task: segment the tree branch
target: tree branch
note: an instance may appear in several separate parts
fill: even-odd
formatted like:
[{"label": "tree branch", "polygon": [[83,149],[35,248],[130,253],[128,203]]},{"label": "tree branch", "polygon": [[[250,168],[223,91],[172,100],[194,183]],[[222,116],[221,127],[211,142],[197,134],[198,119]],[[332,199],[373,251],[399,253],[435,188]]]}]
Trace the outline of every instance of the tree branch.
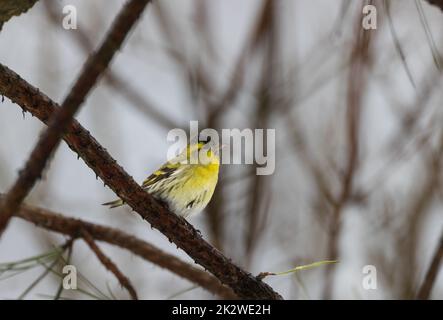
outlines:
[{"label": "tree branch", "polygon": [[[137,91],[126,79],[116,72],[111,69],[104,74],[104,79],[111,88],[119,93],[139,112],[146,116],[146,118],[156,124],[168,129],[179,127],[179,124],[167,116],[167,114],[159,110],[159,107],[154,106],[152,102]],[[45,12],[48,16],[49,19],[55,27],[60,22],[61,4],[50,0],[44,1],[45,7]],[[84,30],[78,29],[74,34],[74,39],[78,46],[87,54],[91,53],[93,46],[93,44]]]},{"label": "tree branch", "polygon": [[47,230],[57,232],[71,237],[75,239],[82,236],[81,232],[84,230],[89,233],[94,240],[108,243],[127,250],[150,262],[170,271],[200,286],[208,291],[225,299],[235,299],[236,297],[231,289],[221,284],[217,279],[205,272],[187,263],[176,257],[165,252],[142,240],[116,229],[91,223],[78,219],[68,217],[40,208],[22,204],[19,211],[14,215]]},{"label": "tree branch", "polygon": [[[47,130],[41,135],[28,160],[23,170],[21,170],[18,178],[0,205],[0,236],[6,227],[10,218],[33,187],[35,183],[40,177],[43,170],[48,162],[50,157],[59,144],[63,134],[70,124],[74,115],[82,104],[88,94],[96,83],[99,77],[107,68],[115,53],[121,46],[129,31],[138,19],[146,5],[151,1],[149,0],[131,0],[123,7],[98,51],[87,60],[79,77],[62,104],[62,108],[55,113],[49,121]],[[10,86],[10,83],[2,83],[2,85]],[[0,70],[3,71],[3,66]]]},{"label": "tree branch", "polygon": [[439,7],[443,12],[443,0],[426,0],[429,4]]},{"label": "tree branch", "polygon": [[[348,79],[346,121],[346,136],[347,150],[346,161],[341,179],[340,193],[331,204],[332,205],[331,216],[327,245],[327,253],[328,259],[334,260],[338,260],[339,256],[339,242],[343,227],[342,224],[345,206],[349,203],[353,195],[354,189],[354,182],[358,173],[359,165],[360,142],[362,114],[364,106],[362,102],[368,82],[368,75],[372,62],[372,51],[374,40],[371,32],[360,28],[361,20],[361,7],[356,20],[358,27],[354,43],[351,49]],[[323,298],[327,300],[331,299],[334,286],[334,265],[330,268],[326,269],[325,276],[325,284],[323,292]]]},{"label": "tree branch", "polygon": [[13,16],[17,16],[28,11],[38,0],[4,0],[0,2],[0,31],[2,28],[3,24],[13,17]]},{"label": "tree branch", "polygon": [[129,279],[121,272],[112,260],[105,255],[98,246],[95,242],[93,237],[89,233],[89,232],[84,229],[81,230],[82,237],[84,240],[95,254],[100,261],[108,270],[114,274],[122,286],[122,287],[126,288],[130,295],[133,300],[138,300],[137,294]]},{"label": "tree branch", "polygon": [[424,300],[429,299],[431,293],[441,265],[443,260],[443,233],[442,233],[439,240],[438,246],[432,259],[432,261],[426,274],[423,282],[421,286],[417,295],[417,299]]},{"label": "tree branch", "polygon": [[[172,213],[162,206],[148,193],[143,190],[116,162],[107,152],[78,122],[74,120],[64,135],[64,139],[72,150],[77,153],[94,172],[122,199],[151,224],[152,227],[157,229],[184,251],[198,263],[213,274],[223,283],[231,287],[239,297],[251,299],[279,299],[283,298],[269,286],[243,270],[234,264],[220,252],[204,240],[199,232],[184,219]],[[58,109],[58,105],[18,76],[15,72],[0,64],[0,93],[6,96],[41,120],[46,123],[52,114]]]}]

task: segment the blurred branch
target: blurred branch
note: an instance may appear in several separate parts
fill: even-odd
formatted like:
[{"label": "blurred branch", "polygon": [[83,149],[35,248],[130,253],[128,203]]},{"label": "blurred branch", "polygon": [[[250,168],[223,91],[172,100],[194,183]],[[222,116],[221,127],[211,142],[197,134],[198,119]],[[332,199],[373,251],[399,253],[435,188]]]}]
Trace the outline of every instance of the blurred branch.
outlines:
[{"label": "blurred branch", "polygon": [[[111,69],[109,69],[104,75],[104,79],[116,92],[121,94],[126,99],[130,102],[130,106],[135,108],[153,122],[161,125],[166,128],[174,128],[181,127],[157,108],[153,106],[153,103],[144,97],[122,77]],[[93,49],[93,44],[86,34],[82,29],[78,29],[75,33],[73,33],[75,40],[79,47],[88,55]],[[47,0],[43,2],[46,8],[45,12],[46,12],[50,20],[54,25],[58,25],[59,21],[58,12],[61,12],[59,4],[51,0]]]},{"label": "blurred branch", "polygon": [[[263,47],[261,76],[258,82],[256,91],[257,99],[256,109],[253,121],[254,128],[268,128],[273,107],[277,107],[276,98],[279,95],[277,81],[278,67],[280,62],[279,33],[279,22],[280,14],[279,7],[282,2],[275,0],[266,0],[261,19],[259,38],[256,41],[261,43]],[[269,186],[270,179],[256,174],[256,165],[250,167],[251,180],[249,186],[248,208],[246,213],[247,225],[245,232],[245,256],[246,266],[251,263],[255,248],[260,238],[264,233],[264,229],[268,213],[266,201],[269,201],[271,189]],[[264,139],[262,148],[265,152],[268,147]]]},{"label": "blurred branch", "polygon": [[409,68],[404,51],[398,38],[398,37],[391,14],[391,2],[386,1],[388,0],[383,0],[384,9],[385,9],[388,22],[389,29],[394,43],[395,48],[399,56],[407,76],[412,85],[416,90],[416,85],[412,75],[411,69]]},{"label": "blurred branch", "polygon": [[137,294],[129,279],[121,272],[112,260],[105,255],[98,246],[95,242],[94,239],[89,232],[82,228],[81,233],[82,237],[84,240],[95,254],[100,261],[109,271],[113,273],[123,287],[126,288],[130,295],[133,300],[138,300]]},{"label": "blurred branch", "polygon": [[33,223],[42,228],[67,235],[73,238],[78,238],[82,236],[82,232],[86,232],[96,241],[103,241],[127,250],[141,257],[146,260],[172,272],[198,285],[212,293],[226,299],[232,299],[236,297],[230,289],[222,285],[217,279],[185,262],[174,256],[167,253],[144,241],[117,229],[111,228],[64,216],[41,208],[25,205],[21,205],[20,209],[15,216]]},{"label": "blurred branch", "polygon": [[18,16],[28,11],[38,0],[2,0],[0,3],[0,31],[1,31],[3,24],[14,16]]},{"label": "blurred branch", "polygon": [[417,299],[424,300],[429,299],[430,295],[438,274],[441,265],[443,260],[443,231],[439,240],[438,246],[432,259],[431,263],[427,272],[424,280],[421,286],[417,295]]},{"label": "blurred branch", "polygon": [[[199,232],[189,223],[184,219],[176,215],[161,205],[148,193],[143,190],[116,162],[107,152],[78,122],[74,120],[64,135],[64,139],[72,150],[82,157],[88,166],[126,203],[150,223],[152,227],[157,229],[184,251],[198,263],[213,274],[222,282],[232,288],[241,298],[258,299],[281,299],[282,297],[266,284],[260,281],[234,264],[230,260],[204,240]],[[5,67],[0,68],[0,92],[44,122],[47,123],[51,115],[57,112],[58,105],[24,80],[17,74]]]},{"label": "blurred branch", "polygon": [[[253,24],[252,29],[242,48],[238,58],[234,61],[229,83],[226,89],[213,101],[206,101],[208,111],[206,122],[208,127],[217,129],[221,127],[220,122],[222,117],[234,104],[242,90],[247,65],[258,52],[262,51],[257,49],[261,45],[266,45],[271,46],[271,42],[269,29],[272,23],[273,1],[269,0],[263,0],[260,4],[260,8]],[[209,227],[216,245],[221,248],[223,244],[224,224],[224,194],[225,184],[222,179],[217,186],[219,192],[213,195],[213,199],[207,207]],[[265,193],[265,188],[261,185],[262,179],[254,174],[254,181],[250,183],[250,188],[254,195],[250,199],[250,208],[248,208],[247,217],[252,216],[253,224],[247,223],[249,227],[245,234],[245,243],[248,251],[252,252],[252,248],[254,244],[255,236],[259,232],[260,221],[254,217],[259,214],[258,210],[259,208],[258,199],[260,195]],[[264,69],[272,69],[272,62],[266,61],[265,64],[268,68]],[[265,113],[259,115],[257,121],[267,117]],[[263,90],[267,91],[266,85],[272,82],[268,79],[267,83],[263,84]],[[254,123],[257,128],[267,128],[265,124],[258,125]],[[264,70],[263,75],[264,77],[268,76],[268,70]],[[266,107],[267,103],[260,102],[261,105]],[[217,95],[213,92],[210,92],[212,97]],[[268,94],[263,92],[263,97]],[[200,81],[204,83],[211,81]],[[212,87],[210,84],[205,87]],[[205,38],[210,38],[207,34]],[[247,256],[245,260],[250,260]],[[255,170],[255,167],[250,170]]]},{"label": "blurred branch", "polygon": [[429,4],[439,7],[443,12],[443,0],[426,0]]},{"label": "blurred branch", "polygon": [[218,117],[228,110],[228,108],[233,106],[236,99],[241,91],[242,86],[243,88],[244,77],[246,73],[246,66],[248,61],[252,60],[252,57],[258,47],[266,37],[266,30],[269,26],[269,15],[268,11],[272,9],[272,0],[262,0],[262,7],[258,14],[251,33],[240,53],[240,54],[234,66],[228,87],[221,97],[218,98],[215,103],[209,106],[210,111],[209,115],[209,119],[216,118]]},{"label": "blurred branch", "polygon": [[[165,52],[171,59],[177,68],[180,79],[186,90],[187,94],[191,100],[191,104],[197,108],[200,106],[199,101],[200,94],[204,92],[208,93],[212,92],[213,86],[209,77],[205,74],[205,70],[201,67],[201,63],[203,51],[200,51],[196,54],[191,56],[187,54],[188,48],[187,44],[185,45],[185,39],[183,31],[177,24],[177,20],[175,17],[175,12],[170,13],[163,1],[157,1],[153,7],[154,14],[160,35],[165,41],[166,45]],[[203,120],[200,116],[203,112],[194,112],[198,120]]]},{"label": "blurred branch", "polygon": [[[358,30],[351,53],[350,60],[350,67],[348,81],[346,120],[347,157],[345,166],[341,181],[341,192],[332,204],[333,206],[328,240],[327,257],[332,260],[338,260],[339,250],[339,239],[342,228],[342,215],[344,207],[351,199],[354,187],[354,182],[359,163],[362,102],[363,97],[367,84],[368,72],[372,59],[370,48],[372,40],[371,31],[366,31],[360,27],[360,11],[357,18]],[[332,295],[332,291],[334,278],[333,276],[334,266],[330,268],[326,269],[326,276],[323,294],[324,299],[330,299]]]},{"label": "blurred branch", "polygon": [[[20,173],[18,178],[0,205],[0,236],[7,225],[10,218],[33,187],[35,183],[40,177],[43,170],[48,162],[50,157],[59,144],[64,133],[69,126],[73,117],[80,107],[88,94],[95,85],[99,77],[107,68],[117,50],[120,48],[129,31],[138,19],[143,10],[150,0],[130,0],[123,8],[120,12],[101,46],[95,54],[91,55],[84,65],[81,73],[77,80],[62,104],[62,107],[53,115],[49,121],[47,130],[40,136],[39,140],[30,155],[25,167]],[[0,86],[2,90],[8,91],[12,100],[17,99],[18,96],[14,94],[14,86],[3,76],[7,74],[7,68],[0,64]]]},{"label": "blurred branch", "polygon": [[[429,158],[429,162],[426,166],[429,170],[428,187],[423,190],[425,200],[418,208],[424,211],[424,207],[430,207],[432,198],[441,186],[440,180],[442,168],[443,142],[443,131],[440,135],[440,139],[439,146],[436,151],[431,154]],[[441,263],[443,259],[443,232],[442,232],[439,239],[435,253],[432,259],[424,279],[417,293],[417,299],[424,300],[429,299],[433,287],[438,274]],[[414,227],[419,229],[420,225],[417,217],[411,221],[411,229]],[[415,242],[414,244],[418,242],[417,236],[411,240]],[[406,235],[409,239],[410,234]],[[415,215],[420,215],[416,213]]]},{"label": "blurred branch", "polygon": [[433,58],[434,63],[437,69],[437,70],[442,71],[442,59],[440,55],[430,28],[426,18],[425,12],[424,12],[421,1],[419,0],[415,0],[416,7],[419,14],[420,21],[423,27],[431,53]]},{"label": "blurred branch", "polygon": [[[418,263],[420,258],[419,244],[423,236],[424,225],[433,206],[433,201],[438,194],[439,189],[441,185],[440,181],[442,169],[443,141],[443,134],[440,134],[439,145],[434,149],[431,137],[428,133],[423,140],[420,147],[416,147],[413,152],[417,155],[422,155],[424,160],[422,165],[424,172],[420,172],[418,180],[424,179],[420,182],[416,181],[413,185],[406,199],[402,201],[403,205],[399,210],[394,210],[385,205],[385,213],[381,227],[385,228],[392,227],[393,245],[392,251],[395,255],[379,252],[376,257],[383,273],[384,278],[393,292],[396,299],[412,299],[417,296],[417,289],[419,285],[417,282]],[[391,198],[387,193],[383,202],[388,203]],[[400,230],[397,224],[402,221]],[[389,244],[383,243],[384,248]],[[401,215],[402,220],[398,220]],[[380,184],[376,186],[380,188]],[[387,179],[385,175],[383,178]]]},{"label": "blurred branch", "polygon": [[[213,75],[218,73],[212,71],[209,66],[219,64],[219,53],[212,28],[212,21],[207,0],[197,0],[195,7],[194,29],[200,46],[206,54],[207,60],[199,56],[195,73],[196,82],[201,88],[200,92],[203,98],[203,103],[200,105],[202,114],[205,114],[205,126],[219,131],[223,126],[221,116],[210,117],[210,107],[213,102],[209,99],[216,96],[215,87],[214,83],[216,82]],[[226,174],[224,169],[220,174],[217,186],[217,191],[206,208],[206,213],[209,232],[211,238],[211,242],[217,248],[223,252],[225,243],[226,209],[226,184],[223,178]],[[208,67],[204,68],[205,61]]]}]

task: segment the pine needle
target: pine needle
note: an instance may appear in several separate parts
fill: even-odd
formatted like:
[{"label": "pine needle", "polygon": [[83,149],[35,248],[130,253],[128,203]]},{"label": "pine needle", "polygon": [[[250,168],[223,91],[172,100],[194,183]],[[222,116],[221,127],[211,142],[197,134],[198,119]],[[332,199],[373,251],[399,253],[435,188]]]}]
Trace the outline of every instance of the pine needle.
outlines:
[{"label": "pine needle", "polygon": [[191,286],[191,287],[181,290],[173,294],[165,299],[166,300],[171,300],[183,294],[191,291],[199,287],[197,286]]},{"label": "pine needle", "polygon": [[320,261],[305,265],[299,266],[296,267],[286,271],[278,272],[262,272],[256,277],[261,280],[266,277],[268,276],[281,275],[285,275],[297,272],[299,271],[312,269],[323,265],[338,263],[338,260],[322,260],[324,261]]}]

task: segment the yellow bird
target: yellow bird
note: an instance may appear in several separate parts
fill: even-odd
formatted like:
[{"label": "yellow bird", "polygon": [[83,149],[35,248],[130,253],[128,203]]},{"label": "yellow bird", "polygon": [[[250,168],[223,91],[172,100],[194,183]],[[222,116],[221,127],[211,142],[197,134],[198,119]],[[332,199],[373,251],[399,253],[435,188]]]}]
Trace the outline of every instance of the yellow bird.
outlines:
[{"label": "yellow bird", "polygon": [[[220,147],[214,152],[209,146],[209,140],[188,145],[178,156],[167,162],[151,175],[143,182],[142,187],[155,198],[168,206],[171,211],[180,216],[187,218],[200,212],[206,207],[213,195],[218,179],[220,161],[219,155]],[[114,201],[109,202],[102,204],[113,208],[118,207],[125,204],[123,200],[119,199]],[[193,159],[197,161],[191,161]]]}]

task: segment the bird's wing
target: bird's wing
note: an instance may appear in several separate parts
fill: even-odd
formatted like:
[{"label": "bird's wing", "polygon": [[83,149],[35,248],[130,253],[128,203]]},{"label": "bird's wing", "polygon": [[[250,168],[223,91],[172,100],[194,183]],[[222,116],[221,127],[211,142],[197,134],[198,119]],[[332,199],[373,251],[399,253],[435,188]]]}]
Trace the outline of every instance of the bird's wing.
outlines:
[{"label": "bird's wing", "polygon": [[146,188],[160,181],[173,175],[178,173],[180,170],[180,163],[174,163],[168,162],[165,164],[147,178],[145,180],[142,185],[143,188]]}]

